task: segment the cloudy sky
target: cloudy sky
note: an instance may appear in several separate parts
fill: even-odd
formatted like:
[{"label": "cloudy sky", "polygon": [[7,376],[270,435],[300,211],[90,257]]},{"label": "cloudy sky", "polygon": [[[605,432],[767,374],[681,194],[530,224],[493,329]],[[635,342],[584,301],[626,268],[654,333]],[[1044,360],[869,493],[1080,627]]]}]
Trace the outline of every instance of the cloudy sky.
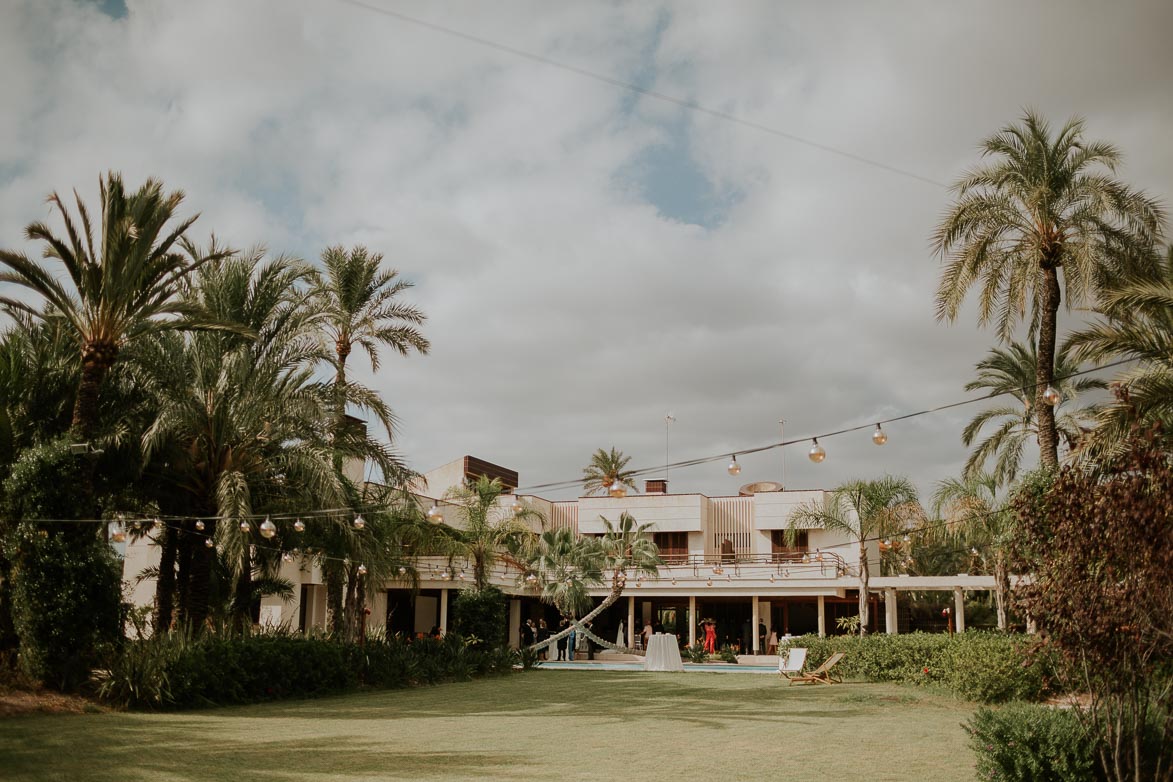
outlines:
[{"label": "cloudy sky", "polygon": [[[929,251],[929,235],[948,202],[947,185],[976,160],[976,143],[1032,106],[1059,123],[1074,113],[1086,117],[1089,137],[1113,141],[1125,154],[1122,178],[1167,202],[1173,192],[1172,5],[1167,1],[1104,3],[463,2],[291,0],[3,0],[0,17],[0,246],[26,249],[21,228],[46,216],[45,195],[74,188],[95,202],[99,172],[119,169],[132,184],[152,175],[187,193],[186,210],[202,213],[194,233],[314,259],[327,244],[367,244],[416,283],[408,297],[428,313],[429,357],[388,358],[373,382],[403,418],[396,444],[413,467],[423,471],[468,453],[520,470],[523,486],[575,479],[595,448],[616,446],[643,468],[665,463],[665,415],[671,411],[670,461],[728,453],[780,440],[815,435],[964,399],[963,385],[994,338],[969,314],[951,326],[934,321],[933,296],[940,263]],[[889,445],[874,447],[866,431],[823,440],[829,458],[817,467],[804,457],[809,443],[785,448],[786,484],[795,488],[830,487],[845,479],[900,473],[925,489],[958,471],[966,455],[958,436],[973,407],[888,426]],[[743,482],[781,478],[783,456],[778,450],[742,458],[744,472],[732,479],[718,463],[671,472],[672,490],[730,495]],[[634,92],[606,80],[631,84],[743,120],[738,122]]]}]

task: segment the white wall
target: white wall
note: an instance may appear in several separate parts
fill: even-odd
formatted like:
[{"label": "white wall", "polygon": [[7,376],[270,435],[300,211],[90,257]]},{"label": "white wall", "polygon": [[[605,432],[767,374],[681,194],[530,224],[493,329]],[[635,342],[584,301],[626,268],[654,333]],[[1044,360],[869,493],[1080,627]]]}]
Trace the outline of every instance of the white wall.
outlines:
[{"label": "white wall", "polygon": [[707,510],[707,498],[698,494],[681,495],[648,495],[619,498],[603,497],[587,497],[579,499],[579,530],[584,533],[599,534],[605,532],[601,517],[615,524],[622,512],[628,512],[641,524],[654,524],[653,531],[666,532],[673,531],[702,532]]}]

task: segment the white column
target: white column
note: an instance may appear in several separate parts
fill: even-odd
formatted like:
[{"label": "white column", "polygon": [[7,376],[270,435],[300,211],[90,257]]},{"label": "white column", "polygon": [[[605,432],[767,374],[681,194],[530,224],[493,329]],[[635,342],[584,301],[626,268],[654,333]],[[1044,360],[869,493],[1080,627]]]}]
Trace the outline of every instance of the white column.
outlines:
[{"label": "white column", "polygon": [[823,595],[819,595],[817,599],[818,615],[818,633],[819,637],[826,637],[826,631],[825,600]]},{"label": "white column", "polygon": [[898,634],[897,591],[893,588],[885,589],[885,621],[887,634]]},{"label": "white column", "polygon": [[520,643],[521,607],[520,600],[511,600],[509,609],[508,630],[508,634],[507,643],[509,647],[515,649],[519,648]]},{"label": "white column", "polygon": [[954,589],[954,598],[955,602],[954,613],[955,628],[956,632],[961,633],[965,631],[964,589],[957,585]]},{"label": "white column", "polygon": [[441,635],[446,635],[448,628],[448,598],[449,588],[442,588],[441,591],[439,613],[439,622]]},{"label": "white column", "polygon": [[755,655],[761,652],[759,644],[758,628],[760,619],[759,604],[757,595],[752,595],[752,621],[751,642],[752,650]]},{"label": "white column", "polygon": [[696,630],[698,620],[696,614],[696,595],[690,595],[689,600],[688,616],[689,626],[689,645],[690,647],[696,644]]},{"label": "white column", "polygon": [[628,601],[628,609],[627,632],[628,630],[627,644],[628,648],[634,648],[635,630],[635,596],[629,596]]}]

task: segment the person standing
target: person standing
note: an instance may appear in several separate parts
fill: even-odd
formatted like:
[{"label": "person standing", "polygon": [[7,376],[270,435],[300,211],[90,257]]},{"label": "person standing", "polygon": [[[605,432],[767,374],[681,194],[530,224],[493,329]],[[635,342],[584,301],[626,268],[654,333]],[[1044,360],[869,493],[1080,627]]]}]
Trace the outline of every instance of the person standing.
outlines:
[{"label": "person standing", "polygon": [[764,622],[759,621],[758,630],[758,654],[764,653],[767,648],[766,640],[767,636],[767,628]]},{"label": "person standing", "polygon": [[571,628],[570,633],[566,640],[566,661],[573,661],[574,657],[576,641],[576,631],[573,625],[573,621],[570,622]]},{"label": "person standing", "polygon": [[705,651],[709,654],[715,654],[716,650],[716,625],[710,620],[703,623],[705,635],[704,645]]},{"label": "person standing", "polygon": [[653,633],[652,626],[650,622],[644,624],[642,632],[644,650],[646,651],[649,645],[650,639]]},{"label": "person standing", "polygon": [[[540,619],[537,631],[537,643],[542,643],[546,641],[550,638],[550,632],[545,619]],[[541,649],[539,653],[544,660],[549,660],[549,647],[547,646]]]},{"label": "person standing", "polygon": [[[567,640],[565,635],[556,642],[557,648],[557,660],[561,661],[566,658],[566,644]],[[568,624],[567,619],[563,618],[559,622],[558,632],[560,633],[564,631]]]}]

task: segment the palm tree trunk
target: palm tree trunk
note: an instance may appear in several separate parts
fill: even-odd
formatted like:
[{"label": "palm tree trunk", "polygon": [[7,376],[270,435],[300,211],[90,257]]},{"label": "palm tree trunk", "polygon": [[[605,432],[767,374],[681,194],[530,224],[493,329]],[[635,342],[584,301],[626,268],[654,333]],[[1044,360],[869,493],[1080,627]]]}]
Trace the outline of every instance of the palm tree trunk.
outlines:
[{"label": "palm tree trunk", "polygon": [[1035,412],[1038,424],[1038,438],[1040,450],[1040,462],[1045,467],[1053,469],[1058,467],[1058,437],[1054,408],[1043,400],[1044,391],[1054,383],[1054,365],[1056,345],[1057,315],[1061,300],[1061,293],[1057,269],[1050,261],[1043,263],[1044,286],[1042,309],[1040,316],[1037,354],[1035,401]]},{"label": "palm tree trunk", "polygon": [[177,541],[177,570],[175,595],[177,620],[181,623],[188,614],[192,558],[192,554],[196,547],[204,548],[204,537],[195,535],[186,534],[179,537]]},{"label": "palm tree trunk", "polygon": [[327,604],[328,624],[331,633],[337,637],[342,637],[345,631],[345,620],[343,608],[344,594],[344,580],[340,564],[326,561],[322,563],[322,568],[327,590]]},{"label": "palm tree trunk", "polygon": [[156,588],[156,611],[154,619],[154,633],[157,635],[166,633],[170,628],[172,623],[176,582],[176,561],[180,532],[170,524],[166,524],[161,534],[161,547],[159,573]]},{"label": "palm tree trunk", "polygon": [[252,567],[250,548],[249,544],[245,542],[241,558],[241,570],[236,580],[234,600],[233,623],[234,630],[238,633],[244,635],[251,627],[251,615],[253,592]]},{"label": "palm tree trunk", "polygon": [[[212,561],[216,554],[215,547],[209,548],[201,544],[192,546],[191,559],[191,572],[188,591],[188,609],[186,621],[190,631],[196,635],[202,633],[209,614],[209,607]],[[214,539],[217,523],[216,519],[208,519],[205,531],[210,539]]]},{"label": "palm tree trunk", "polygon": [[346,575],[346,583],[344,607],[345,640],[350,641],[356,638],[358,633],[357,607],[359,583],[359,577],[355,569],[351,566]]},{"label": "palm tree trunk", "polygon": [[614,604],[623,595],[623,588],[613,581],[612,590],[604,600],[597,607],[562,631],[549,637],[546,641],[532,645],[528,648],[535,651],[570,635],[575,629],[577,624],[584,624],[591,621],[605,610]]},{"label": "palm tree trunk", "polygon": [[98,360],[91,355],[92,351],[88,349],[83,351],[83,366],[74,407],[71,429],[79,441],[87,442],[93,437],[98,420],[98,395],[109,365],[102,361]]},{"label": "palm tree trunk", "polygon": [[1004,558],[1000,553],[996,555],[994,572],[995,578],[995,593],[997,620],[997,626],[1000,631],[1006,631],[1008,622],[1006,603],[1009,591],[1009,582],[1008,569]]},{"label": "palm tree trunk", "polygon": [[868,554],[865,543],[861,540],[859,553],[860,557],[859,577],[860,581],[859,600],[859,617],[860,621],[859,632],[861,637],[866,634],[869,620],[869,612],[868,589],[870,573],[868,559]]}]

